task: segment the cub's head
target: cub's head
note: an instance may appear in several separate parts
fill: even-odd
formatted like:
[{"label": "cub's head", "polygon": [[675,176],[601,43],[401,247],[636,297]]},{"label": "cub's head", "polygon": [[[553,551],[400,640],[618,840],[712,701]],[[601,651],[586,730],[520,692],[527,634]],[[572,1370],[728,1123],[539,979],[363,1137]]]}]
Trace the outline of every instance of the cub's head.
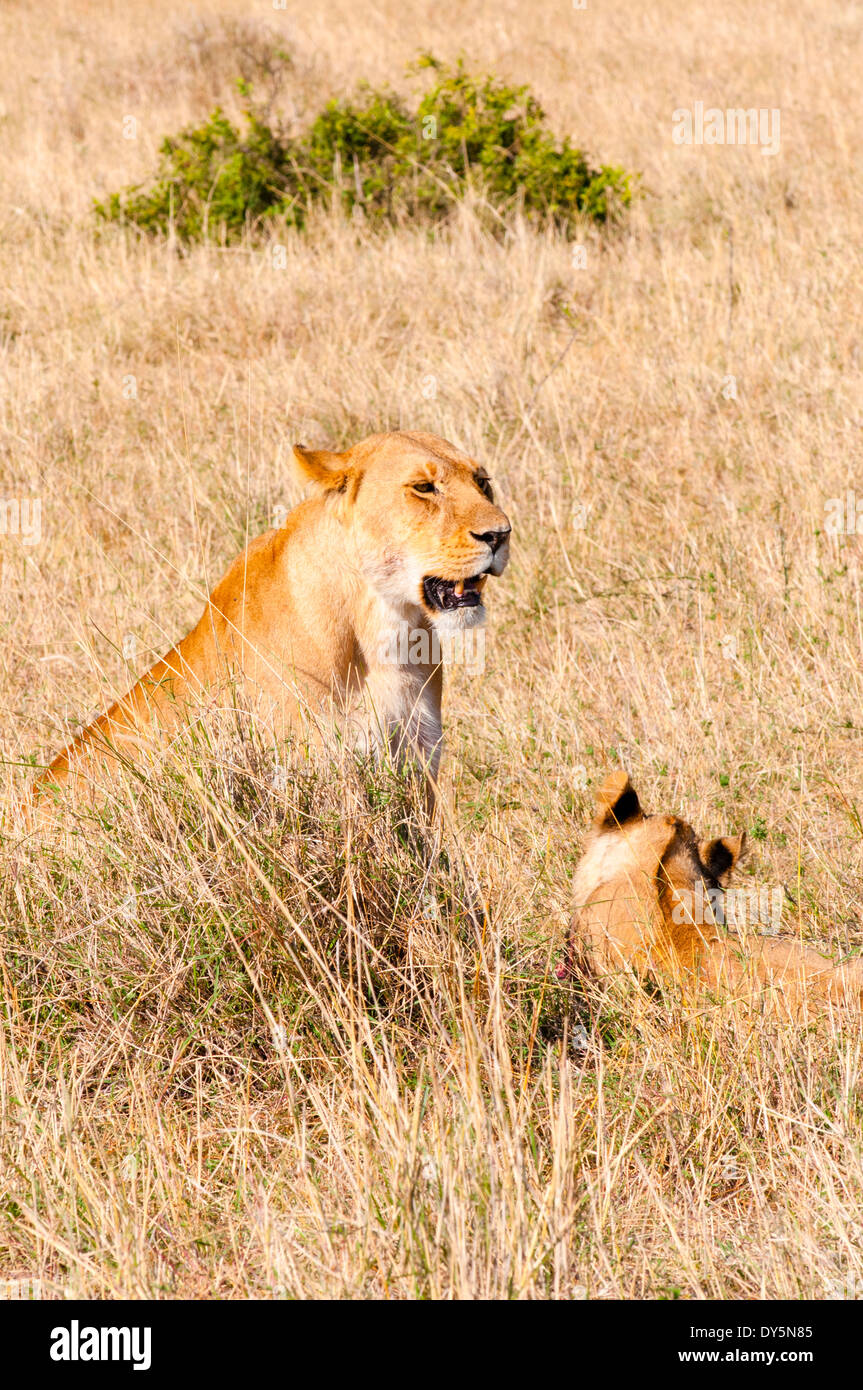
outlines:
[{"label": "cub's head", "polygon": [[355,565],[378,593],[396,608],[410,612],[419,608],[429,620],[445,630],[476,626],[484,621],[483,590],[489,575],[500,576],[508,561],[510,522],[495,502],[491,483],[485,469],[439,436],[424,433],[395,432],[372,436],[341,454],[295,447],[294,453],[303,475],[328,495],[346,533],[346,561]]},{"label": "cub's head", "polygon": [[693,908],[697,906],[699,917],[706,913],[716,922],[722,919],[722,893],[745,846],[745,836],[702,839],[686,821],[671,815],[645,813],[626,772],[616,771],[606,778],[599,791],[593,828],[575,875],[574,884],[577,912],[587,912],[594,927],[602,926],[623,946],[629,926],[641,936],[645,925],[664,926],[673,938],[694,924]]}]

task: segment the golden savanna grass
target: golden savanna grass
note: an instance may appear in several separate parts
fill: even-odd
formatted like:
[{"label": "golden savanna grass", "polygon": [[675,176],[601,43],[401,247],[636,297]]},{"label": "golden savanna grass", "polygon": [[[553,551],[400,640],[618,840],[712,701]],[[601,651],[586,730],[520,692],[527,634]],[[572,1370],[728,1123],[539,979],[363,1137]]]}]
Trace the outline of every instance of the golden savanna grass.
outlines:
[{"label": "golden savanna grass", "polygon": [[[647,807],[682,814],[705,835],[747,830],[755,848],[738,881],[786,889],[785,927],[839,957],[861,949],[861,540],[825,534],[825,502],[862,485],[861,304],[860,3],[587,3],[380,5],[75,1],[2,7],[0,498],[41,499],[42,540],[0,535],[4,824],[0,863],[3,1028],[0,1032],[0,1279],[38,1279],[53,1296],[684,1297],[844,1297],[862,1289],[861,1022],[837,1016],[792,1027],[719,1002],[694,1009],[623,983],[602,995],[564,990],[555,975],[570,907],[569,883],[597,783],[611,765],[628,767]],[[14,811],[30,770],[185,632],[236,550],[300,495],[289,467],[292,442],[335,448],[395,427],[437,431],[487,463],[515,528],[512,564],[492,591],[485,674],[451,673],[446,694],[447,806],[440,860],[423,848],[409,789],[386,769],[281,765],[255,728],[201,729],[159,777],[127,778],[108,810],[51,841],[20,838]],[[407,89],[406,65],[423,49],[534,87],[557,131],[641,175],[642,198],[616,230],[583,229],[584,269],[564,239],[519,225],[491,240],[467,206],[439,236],[409,225],[380,237],[323,210],[304,237],[273,230],[287,263],[278,270],[267,242],[178,250],[93,223],[90,200],[151,171],[160,138],[221,104],[234,113],[240,74],[291,124],[363,79]],[[781,109],[781,151],[673,145],[671,113],[695,103]]]}]

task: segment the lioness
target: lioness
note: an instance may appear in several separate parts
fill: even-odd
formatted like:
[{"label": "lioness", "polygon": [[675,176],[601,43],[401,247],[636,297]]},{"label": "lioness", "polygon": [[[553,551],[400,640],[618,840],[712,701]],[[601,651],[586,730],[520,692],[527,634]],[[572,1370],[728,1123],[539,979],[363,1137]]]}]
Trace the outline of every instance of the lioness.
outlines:
[{"label": "lioness", "polygon": [[782,1013],[795,1014],[805,1002],[848,1000],[859,1005],[863,996],[863,967],[859,961],[836,967],[823,953],[790,937],[731,936],[722,931],[723,892],[744,847],[744,836],[700,840],[690,825],[675,816],[644,813],[626,772],[611,773],[599,789],[595,821],[574,877],[576,908],[570,936],[570,966],[579,958],[595,973],[604,977],[627,966],[640,978],[665,975],[690,988],[700,983],[714,991],[756,998]]},{"label": "lioness", "polygon": [[315,493],[290,511],[283,526],[252,541],[215,588],[196,627],[128,692],[58,755],[39,779],[43,789],[72,780],[82,790],[99,770],[135,755],[167,730],[181,728],[211,702],[224,705],[239,700],[264,708],[277,736],[289,730],[300,709],[334,714],[366,745],[388,743],[397,759],[416,756],[434,781],[441,752],[441,635],[446,638],[484,622],[483,589],[489,574],[500,576],[508,561],[510,526],[483,468],[442,438],[422,432],[375,434],[342,453],[294,448],[296,462]]}]

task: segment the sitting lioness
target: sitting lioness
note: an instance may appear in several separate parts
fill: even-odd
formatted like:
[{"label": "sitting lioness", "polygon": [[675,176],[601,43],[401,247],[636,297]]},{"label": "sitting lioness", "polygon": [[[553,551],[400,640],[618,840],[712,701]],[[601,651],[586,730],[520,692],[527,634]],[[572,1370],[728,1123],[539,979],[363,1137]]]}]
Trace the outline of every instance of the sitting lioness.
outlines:
[{"label": "sitting lioness", "polygon": [[863,990],[863,968],[858,960],[838,967],[816,949],[787,936],[731,935],[722,929],[725,888],[744,847],[744,836],[700,840],[690,825],[673,815],[646,815],[625,771],[610,773],[599,790],[596,818],[574,878],[576,909],[570,936],[570,967],[578,958],[594,973],[603,977],[628,967],[641,979],[669,977],[691,990],[701,984],[717,994],[734,993],[792,1016],[805,1002],[849,1001],[860,1006]]},{"label": "sitting lioness", "polygon": [[427,433],[397,432],[374,435],[342,453],[294,448],[297,465],[315,493],[292,510],[282,527],[252,541],[212,592],[197,626],[126,694],[57,756],[39,779],[43,790],[72,780],[81,791],[103,770],[163,740],[165,731],[182,728],[211,704],[251,704],[263,709],[277,736],[286,734],[298,713],[332,715],[364,746],[389,745],[397,759],[417,757],[434,784],[441,751],[441,636],[445,639],[484,622],[483,590],[489,574],[500,576],[508,560],[510,523],[495,501],[485,469],[443,439]]}]

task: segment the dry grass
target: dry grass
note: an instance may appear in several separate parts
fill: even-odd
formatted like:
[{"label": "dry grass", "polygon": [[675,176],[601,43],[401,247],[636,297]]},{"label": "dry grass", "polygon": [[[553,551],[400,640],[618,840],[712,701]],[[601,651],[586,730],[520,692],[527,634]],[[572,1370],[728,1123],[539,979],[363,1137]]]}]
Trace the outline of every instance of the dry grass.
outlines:
[{"label": "dry grass", "polygon": [[[513,564],[495,591],[485,676],[451,680],[446,711],[452,815],[433,869],[405,828],[411,794],[388,773],[336,768],[273,797],[269,751],[250,734],[230,749],[189,748],[186,769],[123,792],[118,805],[53,851],[8,837],[0,849],[3,961],[0,1274],[83,1295],[618,1296],[824,1297],[863,1289],[859,1023],[855,1019],[789,1029],[725,1008],[693,1013],[625,986],[601,999],[562,1000],[552,980],[569,906],[568,882],[597,778],[615,761],[629,768],[647,805],[680,812],[709,834],[747,827],[756,840],[748,878],[788,889],[787,926],[839,953],[861,947],[861,541],[824,535],[824,502],[856,484],[862,421],[859,311],[863,220],[857,162],[861,6],[855,3],[563,4],[455,6],[305,5],[77,3],[4,7],[0,227],[3,368],[0,496],[42,499],[42,542],[2,537],[0,702],[9,800],[27,776],[16,762],[51,749],[181,633],[243,538],[297,496],[287,469],[291,442],[343,444],[375,429],[405,426],[442,432],[488,462],[516,526]],[[574,269],[566,243],[517,228],[504,244],[483,238],[468,213],[436,241],[409,227],[381,241],[325,216],[305,238],[286,237],[287,269],[276,271],[266,246],[174,252],[92,227],[89,199],[148,172],[160,136],[224,100],[240,71],[268,90],[274,34],[291,55],[275,105],[296,120],[359,77],[396,82],[421,46],[533,84],[559,130],[571,130],[597,157],[642,170],[646,196],[619,233],[586,236],[587,269]],[[782,152],[672,146],[671,111],[694,102],[782,109]],[[584,1051],[560,1041],[560,1020],[588,1022]],[[492,907],[489,928],[476,924],[477,885]],[[137,141],[120,134],[127,114],[138,118]]]}]

